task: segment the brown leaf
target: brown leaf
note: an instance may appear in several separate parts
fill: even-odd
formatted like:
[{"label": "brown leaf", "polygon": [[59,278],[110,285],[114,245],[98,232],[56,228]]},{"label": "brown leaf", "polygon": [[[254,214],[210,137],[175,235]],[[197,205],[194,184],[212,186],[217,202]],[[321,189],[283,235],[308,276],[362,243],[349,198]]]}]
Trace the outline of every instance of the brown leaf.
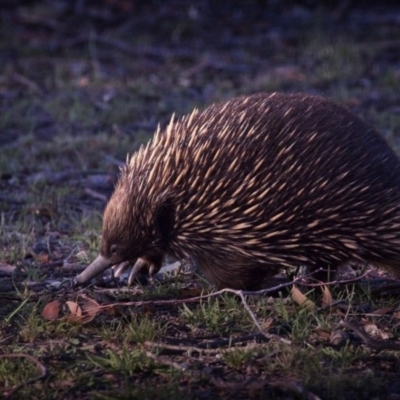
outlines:
[{"label": "brown leaf", "polygon": [[330,338],[330,344],[334,345],[335,346],[343,346],[349,341],[350,337],[350,335],[346,332],[342,330],[335,330],[331,333]]},{"label": "brown leaf", "polygon": [[94,319],[100,312],[103,308],[94,300],[85,295],[81,295],[82,303],[81,301],[82,307],[81,305],[83,312],[83,317],[82,323],[88,323]]},{"label": "brown leaf", "polygon": [[42,317],[47,320],[54,320],[58,319],[59,315],[60,307],[60,301],[56,300],[51,302],[47,303],[42,312]]},{"label": "brown leaf", "polygon": [[66,303],[70,310],[71,314],[64,319],[69,322],[74,323],[85,324],[91,322],[104,307],[99,305],[96,301],[92,299],[85,295],[81,295],[79,298],[80,305],[76,302],[72,302],[70,301]]},{"label": "brown leaf", "polygon": [[320,338],[327,340],[329,340],[331,336],[331,333],[323,329],[319,328],[315,328],[314,331]]},{"label": "brown leaf", "polygon": [[264,320],[263,319],[262,326],[263,330],[267,331],[270,327],[274,321],[273,318],[270,317],[268,318]]},{"label": "brown leaf", "polygon": [[42,264],[46,264],[50,262],[50,258],[49,254],[41,253],[38,258],[38,261]]},{"label": "brown leaf", "polygon": [[67,301],[66,304],[67,305],[69,309],[71,314],[65,317],[65,321],[72,323],[82,323],[82,310],[77,302]]},{"label": "brown leaf", "polygon": [[294,285],[291,291],[291,296],[293,301],[297,304],[306,308],[307,310],[312,311],[316,308],[315,304],[310,300]]},{"label": "brown leaf", "polygon": [[72,316],[74,316],[78,317],[82,316],[82,310],[78,303],[70,301],[67,301],[66,304],[68,307]]},{"label": "brown leaf", "polygon": [[375,324],[370,323],[363,326],[364,331],[370,336],[376,339],[381,339],[385,340],[389,339],[389,336],[387,332],[385,332],[378,328],[379,327]]}]

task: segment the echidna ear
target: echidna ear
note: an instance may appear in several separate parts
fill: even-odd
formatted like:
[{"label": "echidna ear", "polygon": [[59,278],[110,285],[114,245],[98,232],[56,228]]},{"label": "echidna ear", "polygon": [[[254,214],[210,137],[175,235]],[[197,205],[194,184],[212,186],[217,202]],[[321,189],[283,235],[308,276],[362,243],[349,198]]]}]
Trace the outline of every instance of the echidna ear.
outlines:
[{"label": "echidna ear", "polygon": [[156,231],[159,235],[164,243],[167,243],[173,230],[175,222],[175,206],[170,199],[167,199],[161,203],[157,208],[154,215],[154,226]]}]

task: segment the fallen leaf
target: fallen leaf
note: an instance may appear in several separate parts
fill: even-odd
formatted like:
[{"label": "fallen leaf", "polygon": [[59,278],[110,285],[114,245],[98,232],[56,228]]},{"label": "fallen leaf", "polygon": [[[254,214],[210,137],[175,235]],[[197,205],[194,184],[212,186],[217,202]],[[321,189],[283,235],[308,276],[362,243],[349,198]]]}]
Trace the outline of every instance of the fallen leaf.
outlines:
[{"label": "fallen leaf", "polygon": [[82,310],[77,302],[67,301],[66,304],[67,305],[69,309],[71,314],[66,316],[65,319],[67,322],[74,323],[81,323],[82,321]]},{"label": "fallen leaf", "polygon": [[330,336],[330,344],[334,345],[335,346],[343,346],[350,340],[350,336],[347,332],[340,330],[336,330],[332,332]]},{"label": "fallen leaf", "polygon": [[85,324],[90,322],[103,310],[104,306],[99,305],[96,301],[92,299],[85,295],[81,295],[79,298],[79,303],[70,301],[66,302],[71,314],[66,317],[65,320],[71,323],[76,323]]},{"label": "fallen leaf", "polygon": [[71,315],[78,317],[82,316],[82,310],[78,304],[78,303],[70,301],[67,301],[66,304],[68,307],[70,311]]},{"label": "fallen leaf", "polygon": [[38,258],[38,260],[41,264],[45,264],[49,263],[50,259],[50,258],[49,254],[43,253],[41,253]]},{"label": "fallen leaf", "polygon": [[328,340],[331,338],[331,333],[323,329],[319,328],[315,328],[314,331],[319,337],[323,339]]},{"label": "fallen leaf", "polygon": [[54,300],[54,301],[47,303],[42,312],[42,317],[47,320],[54,320],[58,319],[59,315],[60,307],[60,301],[58,300]]},{"label": "fallen leaf", "polygon": [[268,330],[274,321],[273,318],[270,317],[265,320],[263,320],[262,325],[263,330]]},{"label": "fallen leaf", "polygon": [[370,323],[363,326],[363,328],[368,335],[376,339],[382,339],[386,340],[389,339],[389,335],[385,332],[378,328],[379,327],[375,324]]},{"label": "fallen leaf", "polygon": [[102,308],[99,303],[85,295],[81,295],[81,307],[83,311],[83,316],[82,323],[87,323],[91,321],[99,314],[102,309]]}]

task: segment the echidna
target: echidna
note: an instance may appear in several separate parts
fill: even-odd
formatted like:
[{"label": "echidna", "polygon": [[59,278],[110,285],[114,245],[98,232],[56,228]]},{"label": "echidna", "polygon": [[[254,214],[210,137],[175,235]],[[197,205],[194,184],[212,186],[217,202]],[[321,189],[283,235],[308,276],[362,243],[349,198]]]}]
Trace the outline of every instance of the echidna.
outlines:
[{"label": "echidna", "polygon": [[203,111],[194,110],[190,115],[171,121],[165,131],[158,129],[153,140],[135,154],[126,165],[105,211],[100,255],[86,270],[75,278],[75,284],[81,284],[115,264],[140,259],[140,267],[146,264],[153,273],[159,270],[164,254],[193,259],[209,281],[220,287],[254,290],[263,287],[280,268],[307,265],[312,269],[327,268],[334,270],[342,264],[350,262],[364,263],[369,262],[388,268],[400,276],[400,160],[376,131],[346,109],[322,97],[299,94],[284,94],[274,93],[235,98],[225,103],[212,105]]}]

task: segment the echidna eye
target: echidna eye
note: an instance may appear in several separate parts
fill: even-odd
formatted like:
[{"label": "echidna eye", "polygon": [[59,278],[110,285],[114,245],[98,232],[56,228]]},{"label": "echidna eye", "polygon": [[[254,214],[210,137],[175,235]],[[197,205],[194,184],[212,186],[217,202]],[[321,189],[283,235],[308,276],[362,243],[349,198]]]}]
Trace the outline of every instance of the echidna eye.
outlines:
[{"label": "echidna eye", "polygon": [[117,245],[113,244],[114,245],[111,245],[110,249],[110,253],[113,255],[117,254],[117,249],[118,251]]}]

